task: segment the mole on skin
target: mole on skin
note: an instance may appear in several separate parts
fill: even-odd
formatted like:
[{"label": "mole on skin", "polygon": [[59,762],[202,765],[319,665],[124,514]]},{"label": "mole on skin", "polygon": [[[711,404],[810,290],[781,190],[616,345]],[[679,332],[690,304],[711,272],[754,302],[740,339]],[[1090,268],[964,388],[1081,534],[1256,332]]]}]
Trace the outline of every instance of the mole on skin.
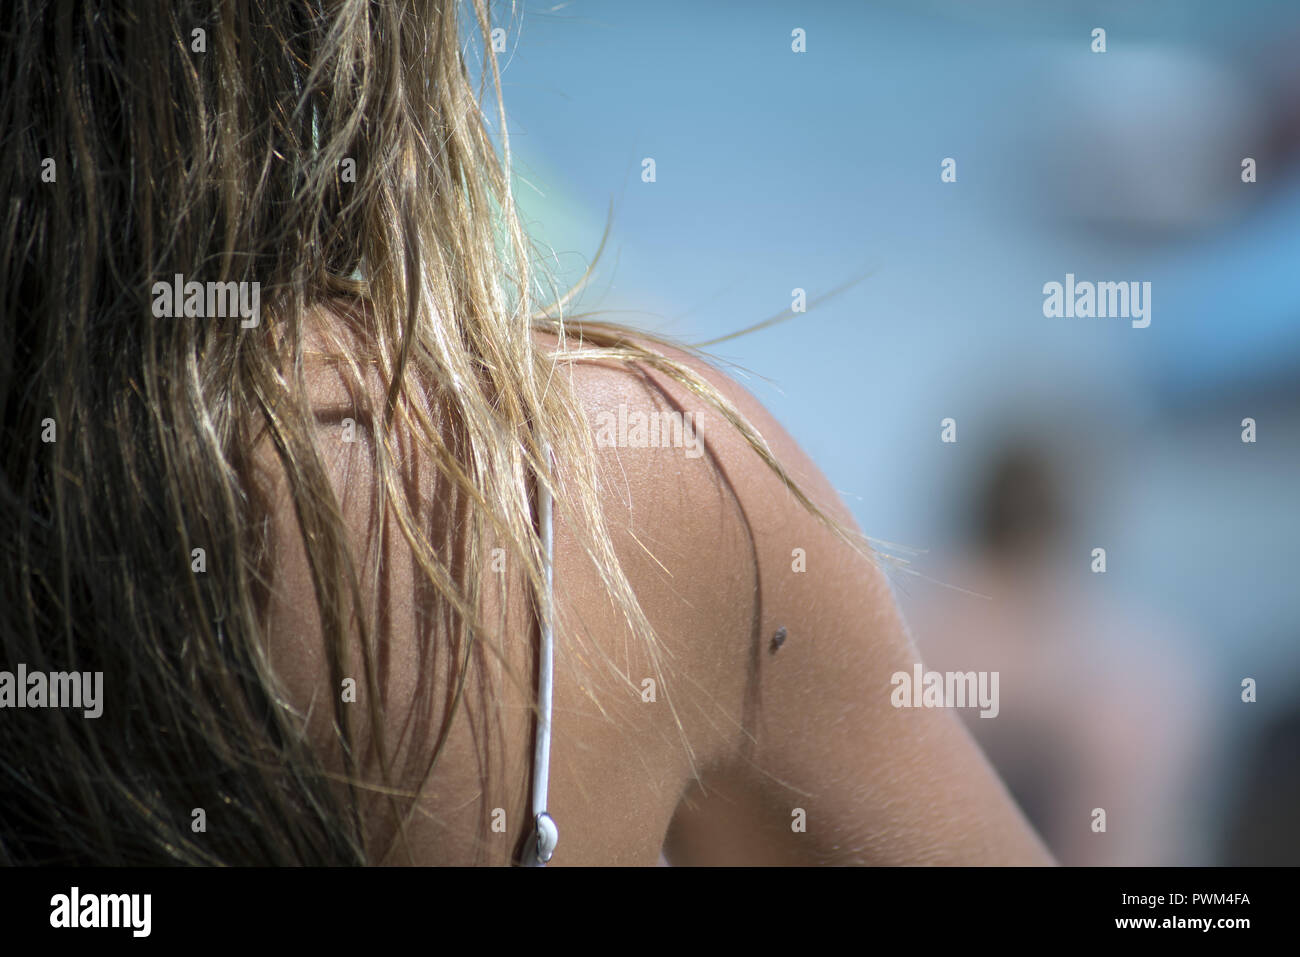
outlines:
[{"label": "mole on skin", "polygon": [[787,636],[787,629],[783,626],[776,631],[771,641],[770,651],[773,655],[782,646]]}]

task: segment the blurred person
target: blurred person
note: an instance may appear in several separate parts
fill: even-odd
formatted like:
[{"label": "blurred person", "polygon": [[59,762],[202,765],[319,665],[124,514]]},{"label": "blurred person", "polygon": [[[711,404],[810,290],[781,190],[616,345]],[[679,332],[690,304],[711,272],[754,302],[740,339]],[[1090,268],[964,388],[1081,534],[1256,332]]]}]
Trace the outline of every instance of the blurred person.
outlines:
[{"label": "blurred person", "polygon": [[967,724],[1059,861],[1068,865],[1169,865],[1206,863],[1200,840],[1188,840],[1198,829],[1196,775],[1206,777],[1209,692],[1184,642],[1155,616],[1105,600],[1093,584],[1089,546],[1079,551],[1068,488],[1048,444],[1026,442],[1008,445],[991,461],[969,513],[971,551],[932,573],[953,589],[935,588],[908,616],[927,669],[998,672],[1001,707],[988,720],[966,711]]}]

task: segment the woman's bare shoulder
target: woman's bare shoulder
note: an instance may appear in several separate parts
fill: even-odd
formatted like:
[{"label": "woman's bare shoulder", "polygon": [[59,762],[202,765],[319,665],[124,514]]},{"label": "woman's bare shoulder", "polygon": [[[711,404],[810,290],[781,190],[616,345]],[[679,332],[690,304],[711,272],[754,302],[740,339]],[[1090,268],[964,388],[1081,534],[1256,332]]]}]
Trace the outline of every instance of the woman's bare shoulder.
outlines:
[{"label": "woman's bare shoulder", "polygon": [[[694,644],[681,653],[696,669],[698,688],[690,707],[728,732],[708,739],[710,760],[686,786],[666,844],[674,862],[729,863],[1044,863],[1049,858],[983,757],[951,711],[897,709],[890,678],[919,662],[875,554],[853,546],[803,504],[800,493],[851,534],[857,527],[831,484],[767,410],[733,378],[685,351],[665,350],[713,388],[721,404],[702,399],[696,386],[649,362],[636,369],[592,373],[578,391],[621,448],[609,461],[612,472],[634,470],[636,478],[626,517],[636,528],[644,515],[670,526],[681,556],[671,580],[690,583],[690,607],[704,613],[705,628],[692,629],[689,611],[668,620]],[[666,456],[633,449],[633,409],[666,408],[692,415],[705,452],[693,467],[679,450]],[[786,471],[781,476],[759,451],[768,452]],[[755,429],[747,438],[737,426],[737,415]]]},{"label": "woman's bare shoulder", "polygon": [[[916,659],[873,559],[850,548],[812,515],[735,426],[739,415],[807,494],[836,518],[852,522],[827,481],[762,406],[737,382],[690,353],[649,344],[703,378],[720,405],[657,361],[560,361],[594,439],[603,514],[621,563],[658,640],[641,644],[583,547],[573,511],[557,501],[555,569],[558,616],[550,809],[561,830],[554,864],[654,863],[666,841],[674,862],[961,861],[1036,860],[1040,850],[957,722],[943,712],[899,712],[889,706],[889,674]],[[473,716],[486,702],[467,691],[462,719],[444,743],[439,767],[408,828],[410,860],[421,863],[507,862],[526,829],[532,726],[527,697],[516,688],[500,699],[499,743],[484,762],[485,727]],[[447,673],[430,674],[428,652],[416,639],[421,602],[399,534],[378,566],[393,577],[386,585],[388,723],[408,765],[434,744],[442,715],[414,708],[422,682],[433,682],[432,700],[446,700]],[[311,584],[299,543],[284,553],[284,588],[275,606],[295,699],[305,712],[331,690],[311,641]],[[509,598],[512,668],[531,673],[532,600],[520,587]],[[339,474],[339,487],[364,503],[364,473]],[[347,402],[329,376],[317,387],[324,405]],[[360,507],[348,517],[362,541],[375,518]],[[280,493],[281,513],[292,516],[293,503]],[[790,829],[796,812],[808,821],[805,830]]]},{"label": "woman's bare shoulder", "polygon": [[[656,638],[648,648],[611,599],[608,586],[581,547],[582,534],[566,522],[564,503],[557,503],[556,584],[561,626],[558,640],[552,780],[554,814],[563,834],[555,863],[655,863],[671,821],[691,780],[742,747],[746,687],[744,651],[756,629],[756,567],[743,510],[714,446],[713,431],[721,425],[704,402],[649,365],[608,360],[560,362],[555,373],[567,377],[594,444],[603,516],[620,563]],[[564,820],[582,824],[564,831]]]}]

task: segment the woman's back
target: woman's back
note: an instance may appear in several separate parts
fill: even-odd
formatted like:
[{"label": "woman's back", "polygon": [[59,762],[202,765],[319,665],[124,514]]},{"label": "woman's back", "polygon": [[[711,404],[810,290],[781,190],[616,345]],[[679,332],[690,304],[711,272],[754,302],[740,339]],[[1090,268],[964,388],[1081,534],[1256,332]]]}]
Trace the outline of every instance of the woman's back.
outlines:
[{"label": "woman's back", "polygon": [[[776,863],[1043,862],[1047,857],[960,726],[946,711],[893,709],[889,676],[916,661],[879,570],[804,509],[715,407],[653,368],[587,360],[557,367],[571,382],[597,441],[605,514],[622,564],[660,643],[657,657],[636,635],[564,521],[557,516],[554,561],[558,626],[549,809],[561,835],[553,865],[654,865],[663,851],[672,863]],[[531,828],[528,800],[533,751],[537,618],[527,583],[493,552],[477,574],[506,584],[504,606],[488,588],[484,620],[505,614],[506,661],[479,657],[491,679],[467,688],[454,706],[456,664],[463,649],[435,647],[419,638],[437,600],[415,586],[410,550],[394,535],[379,566],[383,626],[378,636],[387,741],[395,746],[400,787],[414,789],[450,720],[447,739],[418,806],[386,860],[426,864],[510,863]],[[277,562],[272,653],[303,711],[339,692],[325,670],[311,622],[311,586],[283,482],[274,512],[288,546]],[[364,439],[348,443],[340,426],[352,399],[324,361],[311,384],[324,439],[340,451],[331,472],[359,548],[375,535]],[[683,352],[666,352],[703,374],[758,427],[803,486],[847,521],[825,480],[755,400],[726,377]],[[402,473],[423,488],[429,522],[455,525],[421,456],[414,452]],[[370,799],[373,833],[385,846],[397,832],[384,798]],[[541,334],[539,347],[555,349],[555,338]]]}]

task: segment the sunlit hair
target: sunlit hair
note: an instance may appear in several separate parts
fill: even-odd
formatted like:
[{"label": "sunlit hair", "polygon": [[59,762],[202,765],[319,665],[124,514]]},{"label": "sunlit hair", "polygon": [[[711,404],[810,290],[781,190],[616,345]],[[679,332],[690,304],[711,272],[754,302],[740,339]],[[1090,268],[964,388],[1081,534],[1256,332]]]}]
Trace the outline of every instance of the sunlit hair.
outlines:
[{"label": "sunlit hair", "polygon": [[[606,324],[565,322],[565,302],[546,299],[511,196],[509,148],[487,4],[475,1],[463,26],[455,4],[424,0],[47,2],[12,0],[1,5],[0,185],[6,206],[0,258],[0,404],[3,408],[0,550],[0,668],[104,672],[110,703],[95,721],[69,710],[8,711],[0,725],[0,860],[9,863],[366,863],[384,859],[391,847],[368,836],[356,795],[363,788],[389,793],[399,816],[410,814],[414,796],[395,787],[377,692],[377,563],[364,561],[346,529],[304,377],[312,335],[324,340],[350,384],[373,475],[373,507],[406,539],[438,608],[421,639],[452,649],[460,688],[485,651],[503,660],[501,625],[481,615],[487,551],[500,546],[535,592],[543,580],[529,484],[545,481],[633,631],[655,652],[656,640],[619,565],[603,516],[591,432],[557,363],[599,358],[652,365],[709,400],[783,476],[763,441],[719,394],[689,369]],[[330,676],[337,689],[350,654],[361,653],[362,719],[334,697],[334,735],[348,786],[337,787],[268,663],[267,604],[278,546],[252,452],[266,441],[285,473],[310,569]],[[236,318],[155,318],[153,284],[178,275],[204,282],[260,282],[261,322],[245,329]],[[461,520],[429,525],[400,464],[406,441],[425,447]],[[190,809],[217,806],[239,824],[192,833]],[[368,727],[380,780],[363,779],[357,721]],[[541,452],[548,443],[565,469],[552,477]],[[559,337],[556,353],[538,348],[535,330]],[[206,572],[191,570],[197,547],[206,550]]]}]

